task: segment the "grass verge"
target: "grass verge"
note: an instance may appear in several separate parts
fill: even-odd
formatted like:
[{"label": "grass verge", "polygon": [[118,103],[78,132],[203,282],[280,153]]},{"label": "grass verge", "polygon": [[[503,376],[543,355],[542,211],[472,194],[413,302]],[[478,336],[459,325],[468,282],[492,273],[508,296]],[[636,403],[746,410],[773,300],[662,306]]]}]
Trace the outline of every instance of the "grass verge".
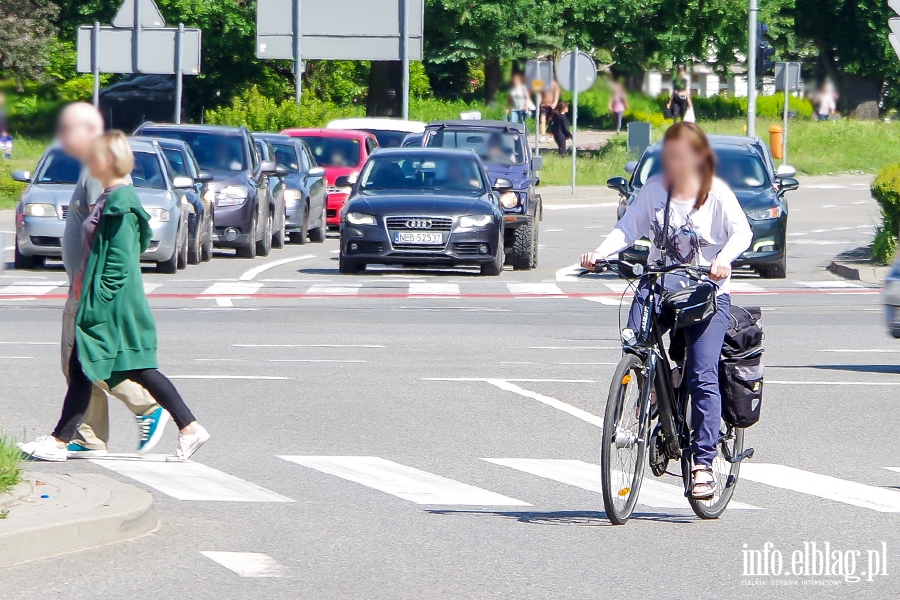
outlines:
[{"label": "grass verge", "polygon": [[0,434],[0,494],[4,493],[16,485],[22,480],[23,472],[21,465],[22,454],[15,444],[13,439],[3,434]]},{"label": "grass verge", "polygon": [[47,144],[45,140],[25,138],[14,139],[13,156],[11,160],[4,159],[0,154],[0,210],[14,208],[26,184],[13,181],[11,175],[14,170],[24,170],[33,171]]}]

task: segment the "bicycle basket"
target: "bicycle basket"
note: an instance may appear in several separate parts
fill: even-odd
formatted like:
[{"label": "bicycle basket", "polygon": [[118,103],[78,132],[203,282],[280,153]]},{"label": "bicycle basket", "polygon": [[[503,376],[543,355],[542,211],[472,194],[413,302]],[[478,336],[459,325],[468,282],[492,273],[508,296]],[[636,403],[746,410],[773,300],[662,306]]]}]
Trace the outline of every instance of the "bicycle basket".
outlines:
[{"label": "bicycle basket", "polygon": [[676,290],[664,292],[662,296],[662,309],[666,321],[672,325],[672,329],[676,330],[707,322],[714,316],[717,311],[716,292],[717,288],[714,284],[707,282],[700,282],[695,285]]}]

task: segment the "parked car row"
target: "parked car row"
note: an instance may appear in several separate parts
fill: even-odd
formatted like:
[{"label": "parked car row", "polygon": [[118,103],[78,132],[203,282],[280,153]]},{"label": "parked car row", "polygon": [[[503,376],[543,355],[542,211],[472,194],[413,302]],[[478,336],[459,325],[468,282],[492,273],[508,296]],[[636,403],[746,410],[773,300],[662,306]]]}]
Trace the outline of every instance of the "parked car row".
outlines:
[{"label": "parked car row", "polygon": [[[130,141],[136,159],[132,179],[145,208],[151,216],[152,243],[141,259],[154,264],[160,272],[173,273],[189,265],[212,259],[213,247],[234,248],[239,257],[267,256],[273,247],[281,248],[289,238],[292,243],[325,242],[327,226],[325,170],[319,166],[309,146],[300,139],[277,134],[252,134],[247,128],[146,123],[138,127]],[[16,208],[15,268],[21,269],[42,267],[47,258],[60,258],[68,205],[81,173],[81,165],[54,144],[45,151],[34,172],[16,171],[12,178],[28,184]]]}]

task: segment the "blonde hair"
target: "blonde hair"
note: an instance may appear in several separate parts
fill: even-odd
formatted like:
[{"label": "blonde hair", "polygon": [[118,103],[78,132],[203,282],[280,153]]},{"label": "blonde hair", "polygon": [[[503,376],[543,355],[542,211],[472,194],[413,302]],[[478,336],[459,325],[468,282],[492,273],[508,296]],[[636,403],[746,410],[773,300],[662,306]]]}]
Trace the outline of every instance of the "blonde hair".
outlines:
[{"label": "blonde hair", "polygon": [[134,155],[131,149],[127,138],[123,132],[116,130],[112,130],[98,137],[94,144],[94,151],[99,154],[106,154],[112,157],[113,160],[112,167],[116,175],[120,177],[124,177],[132,173],[134,167]]}]

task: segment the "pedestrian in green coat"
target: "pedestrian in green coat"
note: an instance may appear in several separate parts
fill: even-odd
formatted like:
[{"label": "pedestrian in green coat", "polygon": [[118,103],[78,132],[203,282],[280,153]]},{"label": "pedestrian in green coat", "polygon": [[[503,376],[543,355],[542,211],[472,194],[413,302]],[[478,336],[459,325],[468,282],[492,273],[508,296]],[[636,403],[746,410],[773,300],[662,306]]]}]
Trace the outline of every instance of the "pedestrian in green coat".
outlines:
[{"label": "pedestrian in green coat", "polygon": [[139,197],[127,178],[134,166],[134,157],[126,137],[120,132],[109,132],[97,140],[88,164],[92,176],[102,183],[104,190],[91,211],[82,228],[83,262],[73,282],[73,294],[80,303],[76,319],[76,340],[69,364],[69,385],[60,419],[53,434],[19,446],[23,452],[33,458],[58,462],[67,460],[67,448],[88,408],[94,381],[106,381],[112,386],[127,378],[144,387],[159,404],[170,413],[180,431],[177,450],[166,460],[183,461],[189,459],[210,437],[209,433],[198,423],[170,380],[157,369],[157,340],[155,323],[143,286],[139,258],[150,242],[149,215],[142,208]]}]

